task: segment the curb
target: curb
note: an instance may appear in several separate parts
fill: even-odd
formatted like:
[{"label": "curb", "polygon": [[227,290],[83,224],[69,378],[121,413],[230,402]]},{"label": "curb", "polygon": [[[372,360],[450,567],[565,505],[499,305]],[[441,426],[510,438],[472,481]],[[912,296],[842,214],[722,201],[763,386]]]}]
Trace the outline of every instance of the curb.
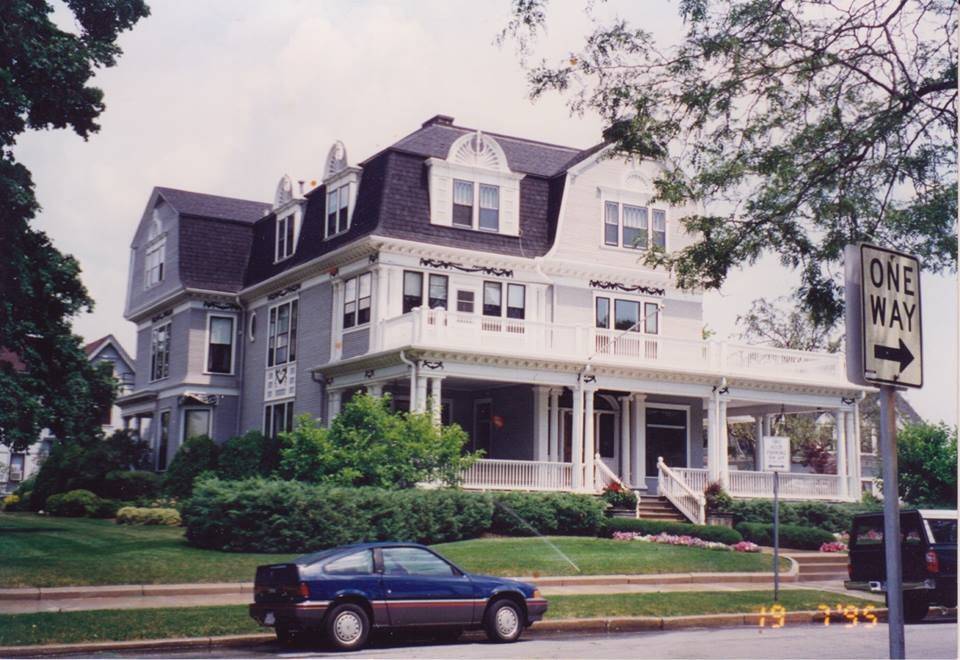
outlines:
[{"label": "curb", "polygon": [[[667,617],[613,617],[582,619],[562,619],[538,622],[524,634],[529,637],[577,632],[607,633],[727,627],[743,625],[759,627],[761,615],[756,613],[742,614],[720,614]],[[107,651],[162,650],[229,647],[264,644],[276,640],[272,633],[192,638],[177,638],[161,640],[140,640],[31,646],[0,646],[0,657],[22,657],[61,654],[89,654]],[[763,627],[777,628],[787,624],[824,624],[825,616],[823,611],[798,611],[784,613],[781,619],[768,614]],[[842,613],[832,612],[830,622],[848,623]],[[879,621],[886,621],[887,609],[879,608],[873,611]]]},{"label": "curb", "polygon": [[[165,584],[121,585],[78,587],[48,587],[6,588],[0,589],[0,601],[23,600],[50,600],[96,598],[212,595],[232,593],[253,593],[253,583],[194,583],[190,584]],[[561,586],[605,586],[625,584],[717,584],[737,582],[762,583],[773,583],[773,573],[741,572],[715,572],[711,573],[672,573],[641,575],[552,576],[534,577],[529,576],[508,578],[514,580],[533,583],[538,587]],[[798,582],[799,568],[795,560],[788,558],[791,562],[791,568],[780,575],[781,582]]]}]

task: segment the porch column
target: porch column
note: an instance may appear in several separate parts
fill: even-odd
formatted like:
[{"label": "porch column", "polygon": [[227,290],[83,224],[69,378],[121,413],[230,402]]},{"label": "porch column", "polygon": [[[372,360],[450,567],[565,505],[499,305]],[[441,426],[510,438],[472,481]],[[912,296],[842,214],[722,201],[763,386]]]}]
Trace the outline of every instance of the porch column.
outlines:
[{"label": "porch column", "polygon": [[341,410],[342,396],[342,390],[328,390],[327,394],[328,400],[328,408],[327,425],[331,422]]},{"label": "porch column", "polygon": [[763,467],[762,444],[762,440],[764,433],[764,420],[766,415],[755,415],[755,471],[762,471]]},{"label": "porch column", "polygon": [[645,421],[646,413],[645,394],[638,393],[633,395],[633,402],[634,408],[632,419],[634,430],[634,448],[631,452],[632,466],[631,472],[635,480],[634,486],[641,489],[646,489],[646,450]]},{"label": "porch column", "polygon": [[427,377],[418,374],[416,380],[416,397],[411,397],[411,400],[415,400],[414,411],[420,413],[425,412],[427,403]]},{"label": "porch column", "polygon": [[550,388],[543,386],[534,386],[534,401],[535,405],[534,420],[534,435],[535,439],[534,456],[534,460],[539,461],[548,461],[549,449],[549,402]]},{"label": "porch column", "polygon": [[584,392],[579,385],[571,391],[573,399],[572,410],[572,428],[571,432],[572,462],[572,486],[575,491],[581,490],[583,486],[583,423],[584,419],[583,410]]},{"label": "porch column", "polygon": [[840,484],[839,495],[843,498],[847,498],[849,494],[848,456],[847,449],[846,422],[846,413],[841,409],[837,409],[834,413],[835,422],[836,462],[837,473]]},{"label": "porch column", "polygon": [[620,412],[621,416],[620,439],[620,463],[621,469],[620,474],[621,480],[628,484],[633,484],[631,468],[631,427],[630,422],[632,397],[628,395],[620,398]]},{"label": "porch column", "polygon": [[431,417],[434,425],[439,427],[441,423],[442,399],[441,385],[443,378],[442,376],[430,376],[429,378],[431,387],[430,406]]},{"label": "porch column", "polygon": [[591,388],[584,391],[584,431],[583,435],[584,443],[585,464],[586,468],[585,485],[591,491],[595,490],[595,459],[596,449],[594,415],[594,401],[595,389]]},{"label": "porch column", "polygon": [[371,383],[366,386],[366,391],[370,396],[377,397],[381,397],[383,392],[383,383]]},{"label": "porch column", "polygon": [[848,469],[849,495],[855,499],[859,499],[861,492],[861,488],[860,441],[858,430],[858,408],[856,404],[847,411],[845,416],[848,454],[847,465]]},{"label": "porch column", "polygon": [[561,389],[551,389],[549,392],[550,399],[549,401],[550,409],[549,413],[550,417],[549,424],[549,452],[550,460],[557,462],[563,462],[562,450],[559,444],[559,422],[560,418],[559,411],[559,400],[561,393]]},{"label": "porch column", "polygon": [[719,428],[719,408],[718,395],[714,394],[707,401],[707,411],[708,419],[707,434],[708,438],[707,457],[707,473],[708,482],[711,483],[720,479],[719,450],[720,439]]},{"label": "porch column", "polygon": [[728,433],[727,412],[728,404],[727,400],[720,398],[718,401],[719,428],[720,438],[719,449],[720,481],[724,488],[729,488],[728,437]]}]

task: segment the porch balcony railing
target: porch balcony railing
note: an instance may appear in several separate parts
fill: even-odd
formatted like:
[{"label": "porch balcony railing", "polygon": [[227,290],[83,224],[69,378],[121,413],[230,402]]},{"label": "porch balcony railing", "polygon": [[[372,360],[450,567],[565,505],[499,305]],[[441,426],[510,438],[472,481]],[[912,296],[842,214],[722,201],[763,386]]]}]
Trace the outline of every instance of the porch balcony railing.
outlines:
[{"label": "porch balcony railing", "polygon": [[497,459],[480,459],[463,473],[463,487],[468,488],[490,490],[520,490],[567,491],[572,490],[572,463]]},{"label": "porch balcony railing", "polygon": [[406,346],[433,348],[489,351],[508,356],[547,358],[561,356],[568,359],[654,367],[712,373],[719,375],[774,376],[818,382],[846,382],[844,355],[789,350],[709,340],[681,339],[581,326],[558,324],[447,311],[441,308],[431,309],[418,308],[407,314],[382,321],[379,346],[371,346],[371,350],[384,350]]},{"label": "porch balcony railing", "polygon": [[662,457],[658,457],[657,465],[658,469],[658,494],[664,496],[685,516],[694,523],[705,524],[705,497],[702,489],[696,490],[686,483],[682,477],[664,463]]},{"label": "porch balcony railing", "polygon": [[[780,473],[779,493],[782,498],[787,499],[838,500],[849,499],[842,491],[844,477],[832,474]],[[773,472],[729,470],[726,491],[732,496],[770,498],[773,492]],[[708,480],[706,469],[684,468],[672,468],[673,472],[687,484],[691,490],[701,493],[705,490]]]}]

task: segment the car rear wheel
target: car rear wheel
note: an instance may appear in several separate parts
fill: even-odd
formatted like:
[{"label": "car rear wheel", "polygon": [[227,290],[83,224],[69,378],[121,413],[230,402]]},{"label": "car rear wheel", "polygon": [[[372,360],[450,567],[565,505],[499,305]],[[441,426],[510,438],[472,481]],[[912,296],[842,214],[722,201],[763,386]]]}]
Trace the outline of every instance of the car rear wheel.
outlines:
[{"label": "car rear wheel", "polygon": [[[927,615],[929,608],[929,598],[927,594],[920,590],[904,591],[902,600],[904,621],[912,623],[922,621]],[[885,603],[889,608],[889,598],[885,593]]]},{"label": "car rear wheel", "polygon": [[518,639],[523,629],[523,623],[520,609],[512,600],[502,599],[495,602],[488,608],[484,622],[487,635],[490,640],[496,642],[513,642]]},{"label": "car rear wheel", "polygon": [[353,603],[343,603],[333,608],[327,616],[325,629],[330,643],[340,650],[347,651],[356,650],[363,647],[369,634],[370,627],[369,618],[363,608]]},{"label": "car rear wheel", "polygon": [[279,643],[284,646],[290,646],[294,644],[297,638],[297,632],[290,627],[285,625],[275,625],[275,633]]}]

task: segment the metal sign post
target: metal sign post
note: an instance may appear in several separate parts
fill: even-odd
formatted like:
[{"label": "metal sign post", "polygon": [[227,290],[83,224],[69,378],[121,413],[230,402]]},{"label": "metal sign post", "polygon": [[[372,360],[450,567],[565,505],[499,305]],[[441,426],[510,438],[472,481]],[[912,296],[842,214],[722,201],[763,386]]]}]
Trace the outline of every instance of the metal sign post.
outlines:
[{"label": "metal sign post", "polygon": [[778,601],[779,595],[779,471],[789,472],[791,464],[791,450],[789,437],[781,436],[764,436],[762,440],[763,446],[763,471],[773,471],[774,523],[773,537],[774,545],[774,602]]},{"label": "metal sign post", "polygon": [[897,389],[923,386],[923,372],[920,281],[921,264],[915,256],[873,245],[862,244],[845,247],[845,309],[848,379],[856,384],[880,386],[880,450],[883,461],[882,472],[884,496],[884,536],[890,658],[901,659],[905,656],[898,474],[897,463],[895,398]]}]

